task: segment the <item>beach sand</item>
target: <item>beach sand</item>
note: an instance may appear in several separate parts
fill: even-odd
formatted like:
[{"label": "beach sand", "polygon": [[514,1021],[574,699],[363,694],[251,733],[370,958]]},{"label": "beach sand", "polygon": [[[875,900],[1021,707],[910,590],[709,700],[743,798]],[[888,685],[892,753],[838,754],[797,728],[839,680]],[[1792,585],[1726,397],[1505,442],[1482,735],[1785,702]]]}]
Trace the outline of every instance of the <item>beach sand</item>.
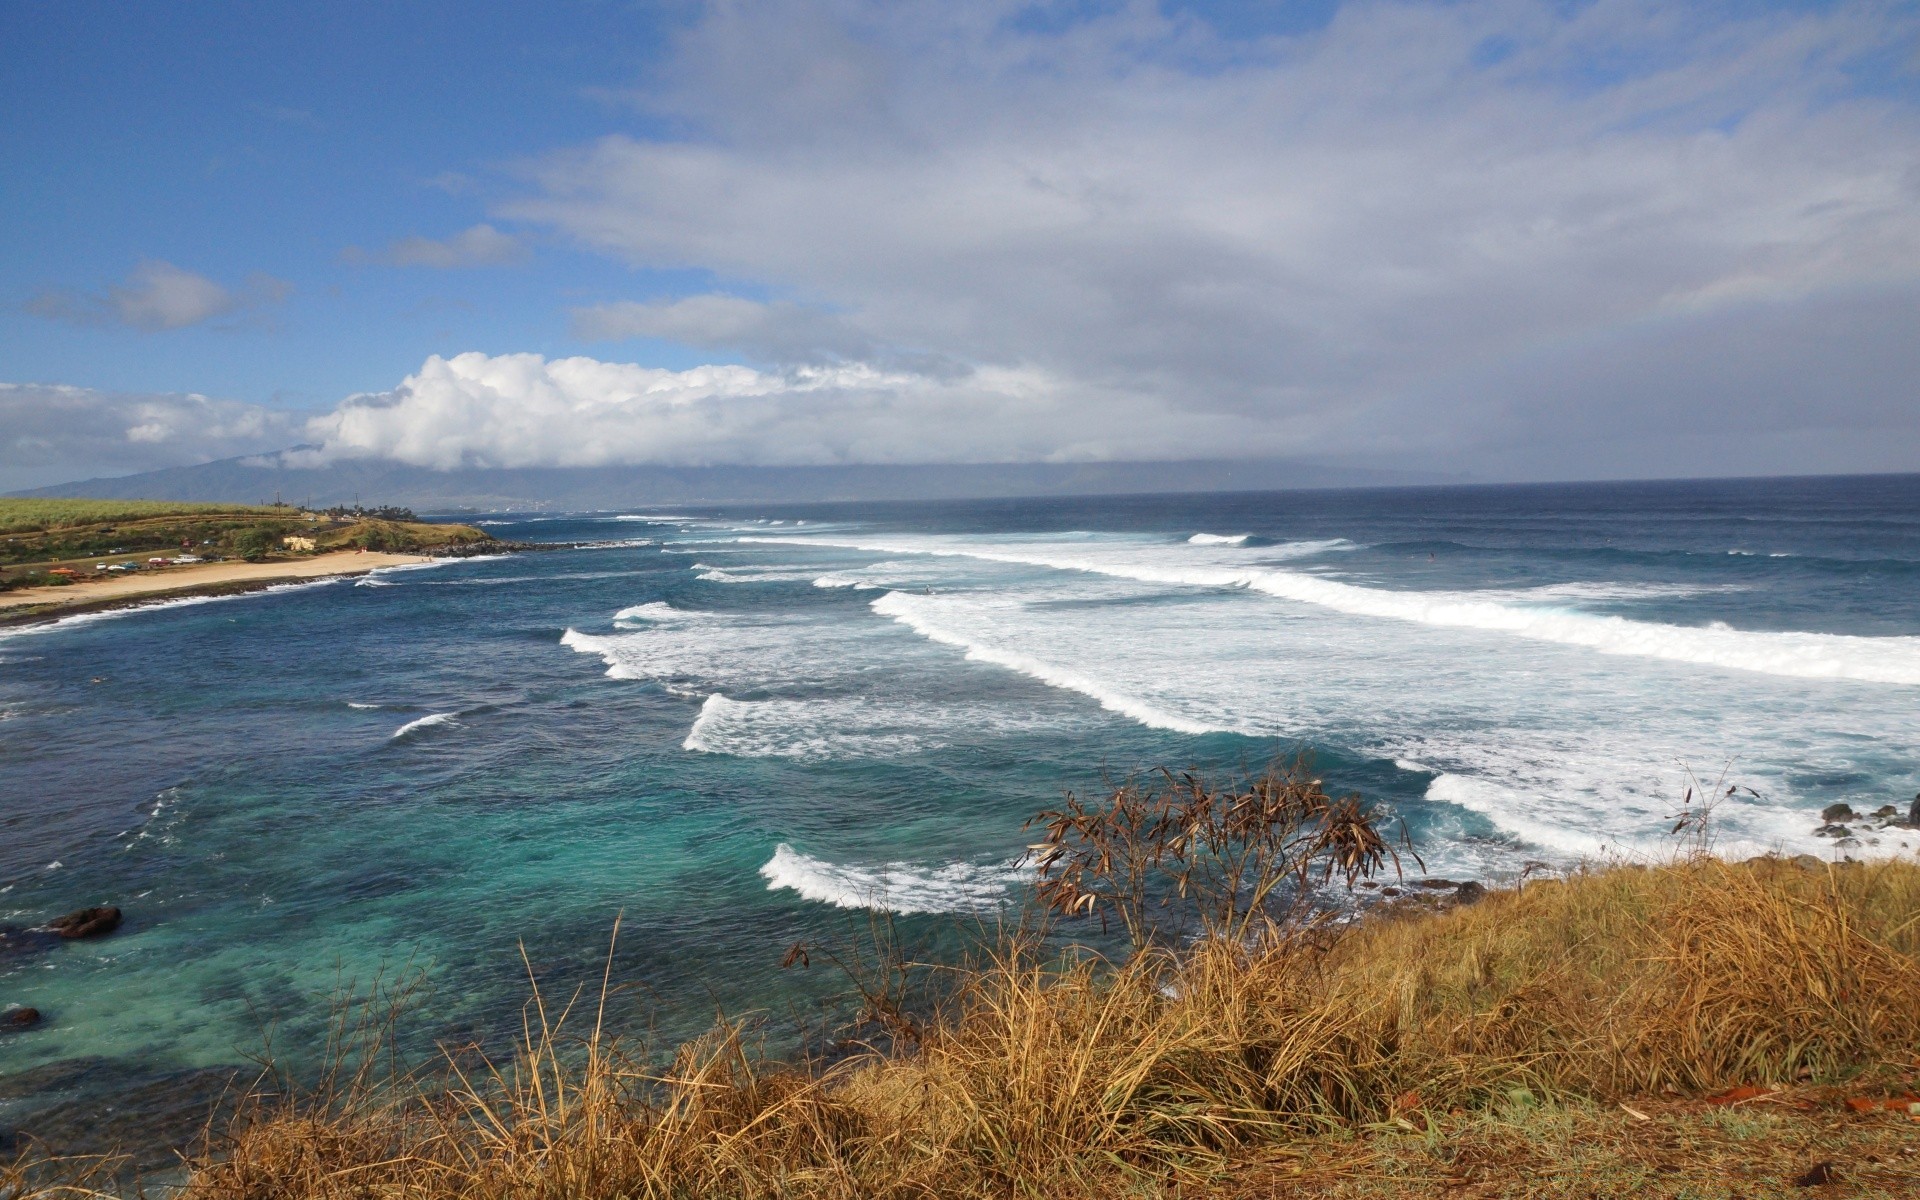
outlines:
[{"label": "beach sand", "polygon": [[34,609],[33,618],[62,616],[74,611],[117,606],[124,602],[209,590],[224,591],[263,587],[280,582],[365,573],[378,568],[418,564],[433,561],[430,556],[418,554],[341,551],[308,558],[255,563],[231,561],[145,569],[135,573],[113,573],[105,578],[83,578],[71,586],[29,588],[0,593],[0,619]]}]

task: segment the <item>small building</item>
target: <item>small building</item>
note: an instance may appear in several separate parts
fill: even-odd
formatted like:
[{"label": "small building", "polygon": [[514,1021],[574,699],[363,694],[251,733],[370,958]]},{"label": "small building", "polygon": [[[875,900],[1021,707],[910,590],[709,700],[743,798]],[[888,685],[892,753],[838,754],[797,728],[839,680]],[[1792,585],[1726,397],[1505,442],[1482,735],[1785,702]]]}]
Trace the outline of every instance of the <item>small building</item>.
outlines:
[{"label": "small building", "polygon": [[285,536],[282,541],[286,549],[297,552],[313,552],[316,548],[315,540],[309,537],[295,536]]}]

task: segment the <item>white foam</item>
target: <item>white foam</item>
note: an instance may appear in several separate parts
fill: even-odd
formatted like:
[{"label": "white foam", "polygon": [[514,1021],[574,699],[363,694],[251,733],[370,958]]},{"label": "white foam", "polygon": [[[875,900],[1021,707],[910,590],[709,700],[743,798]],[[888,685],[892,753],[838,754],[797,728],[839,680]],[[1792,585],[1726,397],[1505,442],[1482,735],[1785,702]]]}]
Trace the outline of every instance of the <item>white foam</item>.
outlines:
[{"label": "white foam", "polygon": [[759,871],[770,891],[791,890],[806,899],[843,908],[863,908],[900,914],[947,912],[975,912],[989,910],[1015,899],[1013,889],[1027,878],[1016,864],[953,863],[937,866],[899,862],[864,867],[830,863],[796,851],[782,842]]},{"label": "white foam", "polygon": [[1248,534],[1226,535],[1219,535],[1201,532],[1194,534],[1186,540],[1191,544],[1198,545],[1228,545],[1237,546],[1244,545],[1252,535]]},{"label": "white foam", "polygon": [[681,622],[701,619],[709,615],[701,612],[677,609],[663,601],[653,601],[625,608],[616,612],[612,619],[616,622]]},{"label": "white foam", "polygon": [[868,704],[858,699],[737,701],[716,693],[707,697],[682,746],[691,752],[749,757],[781,757],[811,759],[896,757],[921,751],[930,744],[911,733],[889,728],[884,714],[870,713]]},{"label": "white foam", "polygon": [[457,725],[457,713],[434,713],[411,721],[398,728],[390,737],[390,741],[406,738],[422,730],[443,725]]},{"label": "white foam", "polygon": [[1295,571],[1208,565],[1190,567],[1151,558],[1146,547],[1078,553],[927,538],[846,542],[809,539],[741,539],[796,544],[834,545],[885,553],[917,553],[1075,571],[1177,586],[1248,589],[1293,602],[1310,604],[1353,615],[1450,628],[1469,629],[1581,647],[1606,654],[1643,657],[1789,677],[1920,686],[1920,636],[1869,637],[1811,632],[1746,631],[1727,628],[1677,626],[1604,615],[1505,604],[1469,593],[1393,590],[1365,587]]},{"label": "white foam", "polygon": [[936,618],[940,608],[928,598],[891,591],[872,601],[872,611],[889,617],[934,642],[963,649],[967,660],[988,663],[1024,674],[1049,685],[1087,695],[1109,711],[1120,714],[1153,728],[1192,734],[1215,732],[1218,728],[1157,707],[1085,673],[1049,663],[1031,655],[999,647],[941,624]]},{"label": "white foam", "polygon": [[382,705],[375,703],[352,702],[347,702],[348,707],[355,709],[368,710],[374,710],[382,708]]},{"label": "white foam", "polygon": [[749,584],[814,580],[813,572],[798,572],[770,568],[726,569],[710,567],[699,572],[695,577],[701,581],[735,584]]}]

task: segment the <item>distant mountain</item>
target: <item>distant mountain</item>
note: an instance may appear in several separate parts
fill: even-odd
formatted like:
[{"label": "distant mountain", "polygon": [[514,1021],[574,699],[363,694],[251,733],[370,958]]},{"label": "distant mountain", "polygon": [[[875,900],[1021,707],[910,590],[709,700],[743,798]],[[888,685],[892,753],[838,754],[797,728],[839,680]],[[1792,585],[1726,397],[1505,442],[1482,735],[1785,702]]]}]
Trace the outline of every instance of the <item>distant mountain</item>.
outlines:
[{"label": "distant mountain", "polygon": [[91,479],[15,493],[21,496],[167,499],[254,503],[281,498],[291,503],[324,506],[355,503],[404,505],[421,512],[482,511],[592,511],[640,505],[939,499],[1268,490],[1432,484],[1461,481],[1437,475],[1257,460],[1091,463],[864,465],[813,467],[672,467],[650,466],[436,470],[382,460],[347,460],[322,468],[289,469],[250,456],[120,477]]}]

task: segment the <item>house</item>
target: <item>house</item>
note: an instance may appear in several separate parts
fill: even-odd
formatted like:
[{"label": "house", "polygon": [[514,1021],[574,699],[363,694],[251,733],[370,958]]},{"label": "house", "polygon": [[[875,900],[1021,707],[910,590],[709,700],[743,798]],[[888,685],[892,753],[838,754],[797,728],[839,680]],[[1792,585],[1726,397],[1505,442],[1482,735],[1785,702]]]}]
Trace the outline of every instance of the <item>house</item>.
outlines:
[{"label": "house", "polygon": [[315,540],[309,537],[293,536],[285,536],[282,543],[286,549],[297,552],[313,552],[316,548]]}]

